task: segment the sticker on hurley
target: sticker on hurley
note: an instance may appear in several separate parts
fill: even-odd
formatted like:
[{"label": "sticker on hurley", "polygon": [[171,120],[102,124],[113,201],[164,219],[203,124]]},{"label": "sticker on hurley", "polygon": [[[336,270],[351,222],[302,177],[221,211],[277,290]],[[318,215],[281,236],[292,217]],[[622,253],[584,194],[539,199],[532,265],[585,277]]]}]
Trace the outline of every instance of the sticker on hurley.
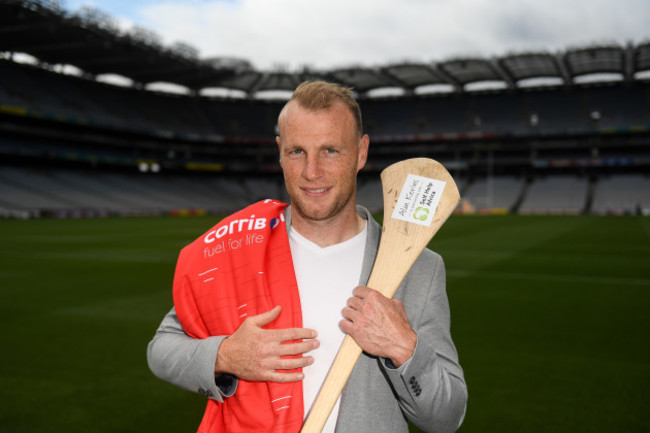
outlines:
[{"label": "sticker on hurley", "polygon": [[416,175],[409,174],[406,179],[395,207],[392,214],[392,218],[426,226],[430,226],[432,220],[447,182]]}]

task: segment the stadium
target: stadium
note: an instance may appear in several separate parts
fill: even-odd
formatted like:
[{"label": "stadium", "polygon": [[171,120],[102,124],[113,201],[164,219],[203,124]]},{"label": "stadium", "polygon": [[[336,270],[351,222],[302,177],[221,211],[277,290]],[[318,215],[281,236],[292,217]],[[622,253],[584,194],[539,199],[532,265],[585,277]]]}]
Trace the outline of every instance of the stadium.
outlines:
[{"label": "stadium", "polygon": [[[650,42],[624,42],[567,48],[560,52],[521,52],[493,58],[477,57],[324,70],[258,71],[246,60],[231,58],[201,59],[191,45],[163,46],[156,34],[143,28],[120,32],[110,16],[88,6],[73,13],[48,0],[0,0],[0,201],[2,305],[7,355],[3,355],[1,431],[193,431],[199,422],[204,400],[158,382],[146,369],[144,347],[171,303],[170,283],[177,251],[214,223],[218,217],[268,196],[287,201],[275,143],[277,116],[286,99],[274,95],[290,93],[301,81],[319,79],[345,84],[355,90],[371,142],[369,162],[359,176],[359,201],[378,214],[383,210],[379,173],[392,163],[411,157],[427,157],[442,162],[456,179],[463,202],[431,246],[447,260],[454,335],[471,392],[467,419],[460,431],[648,431],[647,409],[650,360],[647,338],[650,243],[650,123]],[[117,74],[130,84],[118,85],[103,78]],[[161,91],[157,83],[170,84],[183,91]]]},{"label": "stadium", "polygon": [[[373,143],[369,165],[361,178],[361,201],[377,210],[377,173],[391,163],[412,156],[431,156],[453,171],[469,209],[516,213],[649,213],[648,182],[650,122],[648,74],[650,70],[650,43],[575,48],[558,54],[546,52],[515,54],[495,59],[461,58],[433,64],[400,64],[326,71],[262,72],[234,59],[199,60],[190,46],[164,47],[141,28],[125,35],[117,32],[108,16],[87,8],[75,15],[56,8],[52,2],[3,2],[2,77],[2,197],[0,205],[6,215],[49,215],[199,211],[229,211],[260,197],[283,195],[274,142],[276,116],[284,101],[255,98],[258,93],[293,90],[301,81],[318,78],[343,83],[357,90],[364,114],[365,128]],[[149,83],[168,82],[188,89],[188,95],[174,95],[144,90]],[[135,85],[126,88],[98,82],[92,78],[109,72],[130,78]],[[242,98],[201,96],[210,87],[242,92]],[[40,60],[39,66],[12,62],[12,54],[25,52]],[[83,71],[78,77],[55,72],[57,65],[73,65]],[[387,88],[400,89],[401,96],[372,97],[373,93]],[[614,78],[580,84],[583,78],[603,73]],[[493,83],[493,90],[470,90],[480,83]],[[421,93],[425,88],[442,88],[442,93]],[[556,84],[535,87],[540,80]]]}]

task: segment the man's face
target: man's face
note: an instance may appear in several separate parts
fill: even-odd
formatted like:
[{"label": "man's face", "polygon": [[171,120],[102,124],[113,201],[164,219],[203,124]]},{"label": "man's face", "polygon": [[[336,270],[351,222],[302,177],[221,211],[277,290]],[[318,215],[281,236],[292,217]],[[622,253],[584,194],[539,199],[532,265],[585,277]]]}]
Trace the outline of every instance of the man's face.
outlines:
[{"label": "man's face", "polygon": [[280,162],[283,170],[287,190],[297,217],[313,221],[326,221],[341,215],[343,211],[356,211],[356,174],[365,165],[368,147],[368,137],[364,135],[361,139],[357,137],[353,115],[343,103],[337,103],[327,110],[312,111],[304,109],[297,102],[291,101],[280,119],[280,136],[276,138],[280,153]]}]

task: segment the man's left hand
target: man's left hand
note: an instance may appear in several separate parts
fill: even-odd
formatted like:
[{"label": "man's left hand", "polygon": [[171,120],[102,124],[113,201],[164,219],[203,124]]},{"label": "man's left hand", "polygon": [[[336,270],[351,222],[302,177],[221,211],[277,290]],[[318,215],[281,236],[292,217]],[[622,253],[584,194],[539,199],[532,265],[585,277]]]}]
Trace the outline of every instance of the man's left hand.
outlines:
[{"label": "man's left hand", "polygon": [[339,324],[341,329],[352,337],[363,350],[372,355],[390,359],[395,366],[399,367],[411,357],[415,349],[417,341],[417,335],[410,325],[403,305],[400,300],[388,298],[375,290],[362,286],[357,286],[353,292],[354,296],[349,299],[346,306],[342,311],[344,319]]}]

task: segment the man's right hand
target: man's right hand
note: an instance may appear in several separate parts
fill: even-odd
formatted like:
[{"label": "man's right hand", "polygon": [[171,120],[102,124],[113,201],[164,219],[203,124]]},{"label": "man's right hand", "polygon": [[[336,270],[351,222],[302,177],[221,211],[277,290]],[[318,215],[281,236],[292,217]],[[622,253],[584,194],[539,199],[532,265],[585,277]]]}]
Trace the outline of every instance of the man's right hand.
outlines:
[{"label": "man's right hand", "polygon": [[[313,363],[313,357],[309,356],[286,358],[286,356],[303,355],[319,347],[319,341],[315,339],[318,333],[314,330],[305,328],[271,329],[263,329],[263,326],[270,324],[279,316],[281,309],[280,305],[267,312],[246,318],[236,331],[230,336],[223,340],[218,351],[215,366],[215,374],[227,373],[248,381],[259,381],[290,382],[302,380],[304,376],[303,372],[287,371],[305,367]],[[303,340],[296,342],[289,342],[293,340]]]}]

